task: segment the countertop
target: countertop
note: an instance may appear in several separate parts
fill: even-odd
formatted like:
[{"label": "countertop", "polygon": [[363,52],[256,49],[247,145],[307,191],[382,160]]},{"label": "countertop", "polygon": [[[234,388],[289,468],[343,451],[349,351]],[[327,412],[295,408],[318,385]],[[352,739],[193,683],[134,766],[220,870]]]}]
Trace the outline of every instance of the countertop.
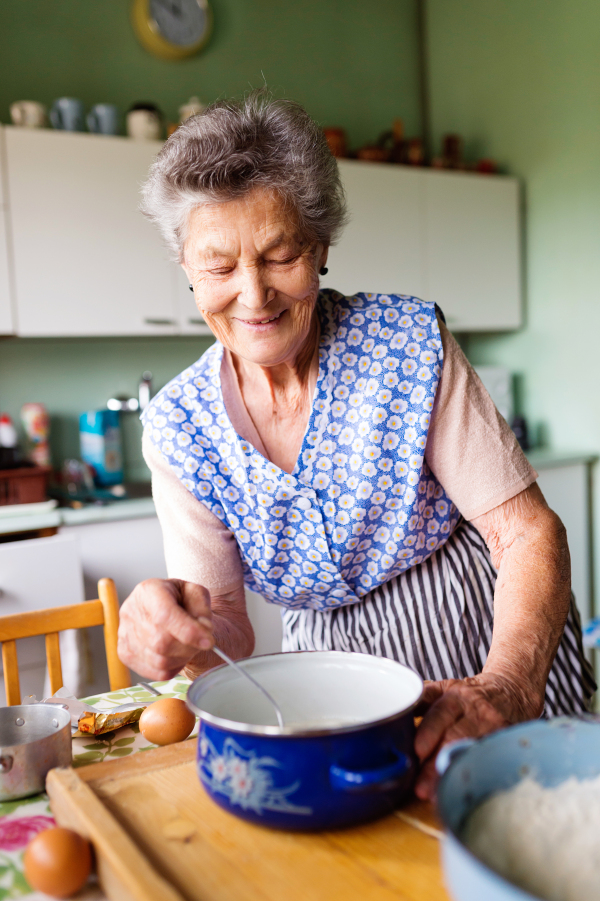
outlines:
[{"label": "countertop", "polygon": [[[89,504],[79,509],[61,508],[35,515],[23,513],[18,516],[0,515],[0,534],[8,534],[75,525],[152,517],[157,514],[151,497],[142,497],[115,501],[102,505]],[[550,450],[546,449],[536,449],[527,452],[528,459],[538,472],[550,468],[581,464],[591,464],[598,459],[598,455],[588,452]]]},{"label": "countertop", "polygon": [[111,502],[105,505],[90,504],[79,509],[59,508],[44,513],[31,515],[24,513],[17,516],[0,516],[0,534],[7,534],[34,531],[42,529],[111,521],[154,517],[156,513],[152,497],[147,498],[127,499]]}]

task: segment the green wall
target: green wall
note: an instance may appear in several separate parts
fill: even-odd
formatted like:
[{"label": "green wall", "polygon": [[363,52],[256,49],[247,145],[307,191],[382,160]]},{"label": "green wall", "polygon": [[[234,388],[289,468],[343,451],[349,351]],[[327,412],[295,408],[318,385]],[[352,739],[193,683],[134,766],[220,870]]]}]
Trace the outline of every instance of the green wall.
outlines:
[{"label": "green wall", "polygon": [[[297,5],[274,0],[212,0],[215,23],[212,40],[202,54],[179,63],[156,60],[139,45],[129,22],[130,0],[0,0],[0,121],[9,123],[9,103],[19,99],[36,99],[48,105],[58,96],[79,96],[88,108],[96,102],[114,102],[123,114],[135,100],[156,101],[170,121],[176,121],[178,107],[195,93],[206,103],[219,97],[237,95],[266,82],[277,95],[299,100],[320,123],[345,127],[353,146],[375,139],[398,115],[404,119],[408,134],[420,132],[417,79],[416,0],[373,0],[368,6],[357,0],[309,0]],[[81,411],[104,406],[108,397],[116,393],[134,393],[142,370],[151,369],[158,388],[199,356],[208,343],[182,339],[65,340],[31,339],[0,340],[0,410],[17,417],[23,401],[44,401],[51,412],[53,461],[57,466],[65,456],[78,455],[77,420]],[[139,427],[134,416],[123,417],[127,476],[136,479],[147,476],[139,450]]]},{"label": "green wall", "polygon": [[299,100],[323,124],[345,126],[354,144],[373,140],[398,116],[404,118],[408,131],[417,134],[420,128],[417,93],[416,0],[311,0],[297,4],[274,0],[211,0],[215,22],[212,40],[201,54],[181,62],[167,62],[154,58],[139,45],[129,22],[130,0],[2,0],[0,7],[0,120],[8,122],[10,101],[33,98],[48,104],[61,95],[80,97],[88,106],[100,101],[115,103],[124,113],[133,101],[155,100],[171,121],[176,121],[178,107],[194,93],[206,103],[222,96],[238,95],[265,82],[278,94]]},{"label": "green wall", "polygon": [[[466,349],[473,363],[504,363],[520,376],[522,410],[552,448],[600,451],[600,6],[596,0],[429,0],[429,49],[433,129],[437,139],[446,131],[457,131],[467,136],[473,155],[490,155],[523,179],[526,209],[526,326],[516,334],[470,336]],[[600,491],[595,490],[595,522],[600,523]],[[596,559],[600,561],[600,529],[596,528]]]},{"label": "green wall", "polygon": [[[114,396],[137,396],[139,382],[144,369],[153,373],[155,387],[160,387],[201,356],[210,343],[209,338],[140,338],[136,339],[6,339],[0,342],[0,411],[9,413],[17,424],[21,407],[25,402],[43,402],[51,413],[51,447],[53,463],[57,467],[65,457],[79,457],[78,418],[82,411],[106,408],[107,399]],[[142,481],[149,477],[141,452],[141,424],[136,413],[128,413],[121,416],[126,474],[129,480]]]}]

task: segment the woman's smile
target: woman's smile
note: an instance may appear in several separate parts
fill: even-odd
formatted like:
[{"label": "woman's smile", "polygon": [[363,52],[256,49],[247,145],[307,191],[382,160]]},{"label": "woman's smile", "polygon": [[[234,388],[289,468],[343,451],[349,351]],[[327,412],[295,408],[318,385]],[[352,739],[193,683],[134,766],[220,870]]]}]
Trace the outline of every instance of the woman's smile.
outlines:
[{"label": "woman's smile", "polygon": [[236,316],[232,317],[245,326],[253,330],[262,329],[271,326],[272,328],[276,328],[281,318],[285,313],[287,311],[283,310],[267,318],[245,318],[241,316]]}]

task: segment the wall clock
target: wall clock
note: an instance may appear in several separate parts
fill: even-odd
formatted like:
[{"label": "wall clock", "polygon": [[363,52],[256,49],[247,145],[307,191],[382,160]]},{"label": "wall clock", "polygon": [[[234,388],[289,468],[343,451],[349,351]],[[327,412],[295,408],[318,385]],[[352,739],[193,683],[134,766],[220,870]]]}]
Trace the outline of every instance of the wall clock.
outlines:
[{"label": "wall clock", "polygon": [[137,36],[144,48],[159,58],[169,60],[181,60],[196,53],[203,48],[209,38],[212,25],[212,13],[207,0],[133,0],[131,10],[132,23]]}]

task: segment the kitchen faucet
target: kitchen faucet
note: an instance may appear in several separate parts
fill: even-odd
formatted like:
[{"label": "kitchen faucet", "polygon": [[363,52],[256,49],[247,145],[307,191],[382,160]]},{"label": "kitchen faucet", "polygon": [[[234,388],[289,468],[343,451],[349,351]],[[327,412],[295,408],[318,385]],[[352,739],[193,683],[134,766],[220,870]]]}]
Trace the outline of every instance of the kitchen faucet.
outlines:
[{"label": "kitchen faucet", "polygon": [[121,396],[110,398],[107,402],[107,409],[122,412],[130,412],[143,411],[150,401],[152,394],[152,372],[144,370],[138,388],[138,398],[130,397],[128,398]]}]

